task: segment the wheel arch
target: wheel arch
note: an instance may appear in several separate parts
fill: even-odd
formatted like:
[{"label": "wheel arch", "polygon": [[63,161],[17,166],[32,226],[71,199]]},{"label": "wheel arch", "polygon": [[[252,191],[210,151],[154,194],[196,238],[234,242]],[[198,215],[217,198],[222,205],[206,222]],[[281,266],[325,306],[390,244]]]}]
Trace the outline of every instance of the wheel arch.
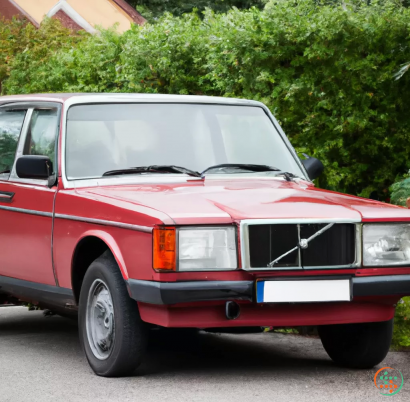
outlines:
[{"label": "wheel arch", "polygon": [[105,251],[109,250],[115,260],[125,281],[129,278],[125,263],[120,249],[114,238],[109,234],[101,230],[93,230],[85,233],[79,238],[72,256],[71,269],[71,276],[72,288],[76,302],[78,305],[82,283],[85,275],[91,263],[96,259],[102,255]]}]

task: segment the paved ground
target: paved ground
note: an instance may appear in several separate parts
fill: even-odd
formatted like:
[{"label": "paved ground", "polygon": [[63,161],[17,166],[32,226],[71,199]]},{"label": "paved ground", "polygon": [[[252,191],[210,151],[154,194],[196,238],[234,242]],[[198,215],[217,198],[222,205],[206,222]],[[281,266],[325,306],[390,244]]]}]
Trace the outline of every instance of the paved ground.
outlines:
[{"label": "paved ground", "polygon": [[[122,401],[155,402],[181,401],[185,402],[198,401],[275,401],[310,402],[353,401],[357,402],[387,400],[379,394],[372,381],[376,370],[357,371],[339,368],[333,365],[322,348],[320,340],[289,335],[272,334],[224,335],[201,333],[193,338],[187,334],[155,334],[145,363],[132,377],[119,379],[106,379],[95,376],[91,371],[80,349],[75,322],[58,316],[44,317],[41,312],[30,312],[20,307],[0,308],[0,402],[53,401]],[[402,392],[392,397],[392,401],[410,401],[410,353],[391,352],[382,364],[399,369],[404,374],[405,382]]]}]

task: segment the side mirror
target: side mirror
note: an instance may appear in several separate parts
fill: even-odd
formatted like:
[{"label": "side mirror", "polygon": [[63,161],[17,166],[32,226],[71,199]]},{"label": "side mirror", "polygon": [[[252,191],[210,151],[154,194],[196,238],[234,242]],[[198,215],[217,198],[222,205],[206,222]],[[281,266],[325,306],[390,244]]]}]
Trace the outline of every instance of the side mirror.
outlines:
[{"label": "side mirror", "polygon": [[324,166],[320,160],[316,158],[303,154],[306,158],[307,159],[301,160],[301,161],[305,168],[308,174],[310,179],[313,180],[320,176],[324,169]]},{"label": "side mirror", "polygon": [[56,177],[53,171],[53,164],[48,156],[44,156],[30,155],[26,155],[19,158],[16,163],[16,173],[19,178],[35,179],[44,180],[48,180],[50,187],[54,185]]}]

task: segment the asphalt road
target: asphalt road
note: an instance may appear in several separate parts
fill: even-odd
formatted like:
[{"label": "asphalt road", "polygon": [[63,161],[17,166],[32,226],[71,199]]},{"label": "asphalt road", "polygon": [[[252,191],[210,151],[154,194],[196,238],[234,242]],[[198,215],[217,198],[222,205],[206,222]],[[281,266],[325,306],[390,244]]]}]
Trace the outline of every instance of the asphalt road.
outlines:
[{"label": "asphalt road", "polygon": [[[133,377],[114,379],[101,378],[93,375],[79,346],[76,322],[58,316],[44,317],[40,311],[29,312],[21,307],[0,308],[0,401],[20,402],[33,401],[121,401],[156,402],[181,401],[185,402],[198,401],[290,401],[294,402],[325,401],[367,401],[386,400],[386,396],[380,395],[373,382],[376,369],[361,371],[339,368],[332,363],[324,351],[319,339],[269,333],[245,335],[226,335],[203,333],[196,335],[183,333],[155,332],[146,361],[137,371]],[[410,401],[410,353],[391,352],[380,367],[389,366],[399,369],[403,374],[405,381],[401,393],[391,397],[393,401]]]}]

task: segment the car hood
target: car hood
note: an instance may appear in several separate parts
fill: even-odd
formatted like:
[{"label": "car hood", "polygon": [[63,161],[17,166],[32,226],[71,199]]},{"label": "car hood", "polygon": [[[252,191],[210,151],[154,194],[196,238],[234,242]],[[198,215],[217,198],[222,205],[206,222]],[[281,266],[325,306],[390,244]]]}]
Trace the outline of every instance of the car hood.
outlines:
[{"label": "car hood", "polygon": [[289,182],[281,178],[259,179],[213,179],[189,180],[177,183],[155,184],[133,184],[77,189],[77,193],[93,199],[109,202],[109,199],[144,206],[161,212],[171,219],[163,219],[165,224],[200,224],[229,223],[246,219],[302,219],[306,218],[317,219],[339,219],[345,221],[379,221],[410,220],[410,210],[384,203],[315,188],[311,183],[300,180]]}]

